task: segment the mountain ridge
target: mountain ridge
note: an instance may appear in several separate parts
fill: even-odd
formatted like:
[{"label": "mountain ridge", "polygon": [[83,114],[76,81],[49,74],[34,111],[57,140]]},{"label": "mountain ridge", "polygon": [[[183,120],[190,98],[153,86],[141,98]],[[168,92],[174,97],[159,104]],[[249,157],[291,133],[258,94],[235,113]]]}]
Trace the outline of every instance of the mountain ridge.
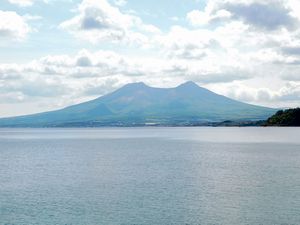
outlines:
[{"label": "mountain ridge", "polygon": [[265,119],[278,110],[265,107],[253,105],[237,101],[215,93],[198,85],[191,81],[189,81],[172,88],[161,88],[151,87],[142,82],[133,83],[127,84],[120,88],[108,94],[92,100],[52,111],[35,114],[0,119],[0,126],[35,126],[39,127],[58,126],[68,126],[75,123],[79,126],[105,126],[126,125],[130,126],[136,124],[142,125],[151,123],[163,125],[198,124],[202,122],[219,122],[227,120],[260,120]]}]

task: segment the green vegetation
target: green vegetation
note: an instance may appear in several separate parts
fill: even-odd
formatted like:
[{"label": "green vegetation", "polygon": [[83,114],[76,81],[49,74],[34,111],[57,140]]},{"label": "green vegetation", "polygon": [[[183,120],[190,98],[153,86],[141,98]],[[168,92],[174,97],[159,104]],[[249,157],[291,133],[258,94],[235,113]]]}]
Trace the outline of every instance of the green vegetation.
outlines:
[{"label": "green vegetation", "polygon": [[266,126],[300,126],[300,108],[296,108],[294,109],[280,110],[274,115],[269,118],[266,122]]}]

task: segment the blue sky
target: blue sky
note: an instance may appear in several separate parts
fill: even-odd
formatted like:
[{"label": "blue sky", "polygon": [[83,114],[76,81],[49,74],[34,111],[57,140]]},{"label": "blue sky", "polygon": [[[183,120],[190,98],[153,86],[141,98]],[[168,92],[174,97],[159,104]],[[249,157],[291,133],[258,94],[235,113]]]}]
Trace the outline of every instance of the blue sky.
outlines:
[{"label": "blue sky", "polygon": [[[88,42],[80,42],[64,31],[59,28],[59,24],[77,14],[72,12],[81,1],[79,0],[49,0],[45,2],[43,0],[37,1],[32,1],[33,4],[29,6],[18,7],[18,4],[12,4],[7,0],[0,4],[2,11],[14,11],[20,15],[29,15],[42,18],[31,19],[28,23],[36,30],[31,33],[29,38],[20,42],[5,42],[1,46],[3,50],[0,58],[2,62],[25,62],[29,59],[34,59],[49,54],[63,54],[74,53],[82,48],[89,49],[94,49],[96,47],[100,49],[114,49],[116,46],[108,46],[109,42],[104,44],[100,42],[91,44]],[[186,27],[189,24],[184,19],[187,13],[193,9],[203,7],[203,2],[190,0],[177,1],[174,5],[174,1],[168,0],[162,1],[158,4],[152,1],[141,1],[136,0],[128,1],[118,6],[118,1],[108,1],[113,5],[120,7],[123,11],[138,15],[144,22],[154,25],[167,32],[174,23],[175,16],[182,19],[175,22]]]},{"label": "blue sky", "polygon": [[172,87],[189,80],[193,81],[216,92],[241,101],[273,107],[300,107],[300,3],[296,0],[205,0],[183,0],[179,1],[163,0],[159,1],[127,0],[1,0],[0,8],[0,117],[32,113],[55,109],[98,97],[124,85],[129,82],[143,81],[149,85],[161,87]]}]

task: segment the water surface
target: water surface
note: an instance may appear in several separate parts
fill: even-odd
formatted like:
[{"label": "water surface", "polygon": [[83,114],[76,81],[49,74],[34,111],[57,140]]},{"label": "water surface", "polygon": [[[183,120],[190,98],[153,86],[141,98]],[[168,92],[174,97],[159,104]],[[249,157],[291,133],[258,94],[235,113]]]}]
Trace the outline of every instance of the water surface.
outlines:
[{"label": "water surface", "polygon": [[21,225],[35,224],[110,225],[153,225],[260,224],[300,224],[300,128],[103,128],[101,129],[0,129],[0,224]]}]

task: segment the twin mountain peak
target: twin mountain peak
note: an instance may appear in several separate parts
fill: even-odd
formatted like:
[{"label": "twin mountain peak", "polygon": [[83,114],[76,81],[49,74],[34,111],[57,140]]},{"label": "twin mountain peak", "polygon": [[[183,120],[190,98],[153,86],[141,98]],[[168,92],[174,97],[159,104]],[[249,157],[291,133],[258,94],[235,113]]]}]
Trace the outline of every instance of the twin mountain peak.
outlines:
[{"label": "twin mountain peak", "polygon": [[90,101],[67,107],[63,109],[37,114],[0,119],[0,126],[17,127],[42,127],[87,126],[129,126],[153,124],[162,125],[182,125],[199,124],[209,122],[219,122],[227,120],[239,121],[260,120],[264,120],[278,110],[275,109],[243,103],[215,93],[199,86],[191,80],[174,88],[156,88],[148,86],[142,82],[128,84],[113,92]]}]

